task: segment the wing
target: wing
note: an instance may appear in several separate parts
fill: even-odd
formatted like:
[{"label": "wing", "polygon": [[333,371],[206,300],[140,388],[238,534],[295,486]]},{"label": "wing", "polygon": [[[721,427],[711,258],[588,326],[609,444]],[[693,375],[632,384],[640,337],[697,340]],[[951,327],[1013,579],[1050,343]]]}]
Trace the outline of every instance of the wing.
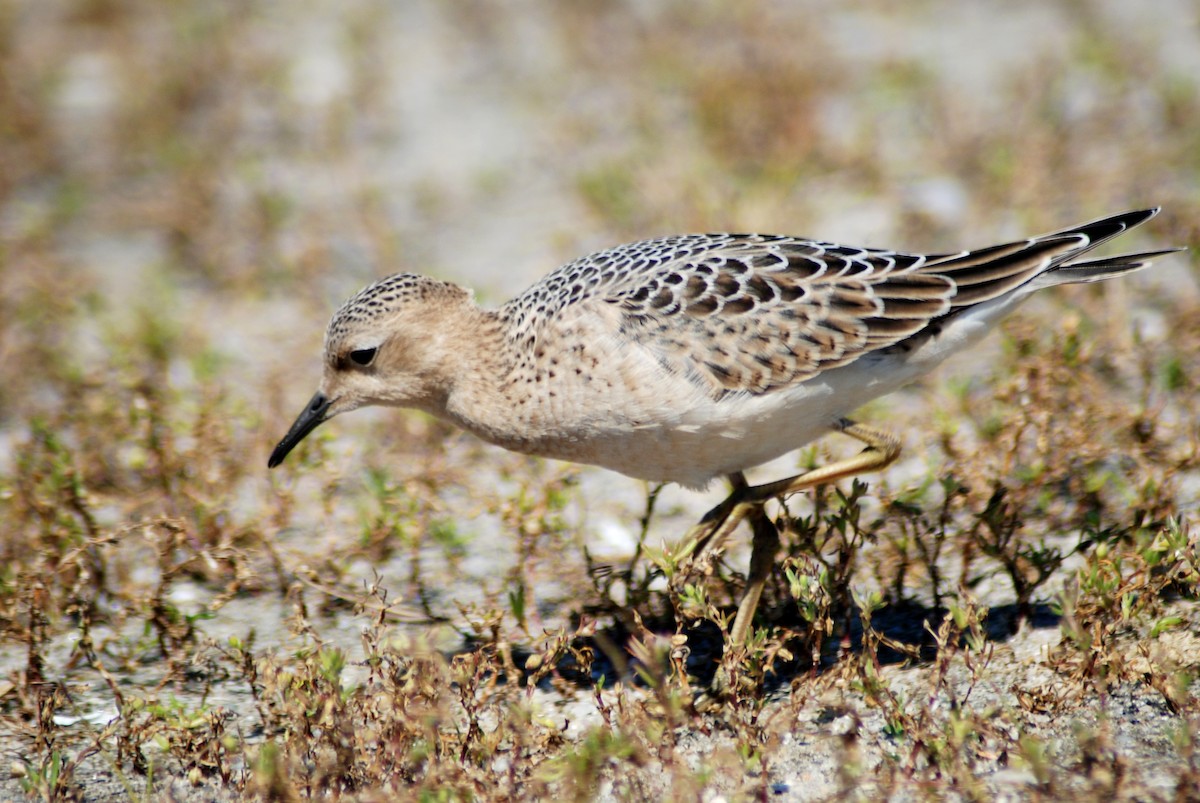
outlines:
[{"label": "wing", "polygon": [[1153,216],[1157,209],[1126,213],[1051,234],[957,254],[921,255],[855,247],[785,236],[724,234],[677,236],[629,244],[581,258],[558,269],[507,306],[531,344],[536,337],[534,322],[550,319],[563,308],[592,298],[619,308],[622,334],[650,349],[665,370],[684,375],[716,397],[731,393],[767,394],[918,335],[935,320],[1010,294],[1044,273],[1048,278],[1032,287],[1104,277],[1141,266],[1146,260],[1115,258],[1116,262],[1078,263],[1080,275],[1071,274],[1072,259]]},{"label": "wing", "polygon": [[716,396],[731,392],[767,393],[802,381],[826,369],[848,363],[867,352],[890,345],[921,330],[931,320],[949,311],[956,287],[952,278],[919,272],[929,258],[783,237],[735,235],[699,256],[675,260],[606,293],[603,300],[622,309],[622,333],[650,349],[666,370],[681,373]]}]

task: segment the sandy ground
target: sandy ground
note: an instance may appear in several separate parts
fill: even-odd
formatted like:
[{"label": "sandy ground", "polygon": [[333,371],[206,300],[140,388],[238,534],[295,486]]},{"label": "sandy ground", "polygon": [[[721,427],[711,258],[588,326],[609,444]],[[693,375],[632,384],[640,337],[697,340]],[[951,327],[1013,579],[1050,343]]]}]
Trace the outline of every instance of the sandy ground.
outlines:
[{"label": "sandy ground", "polygon": [[[221,365],[206,376],[193,358],[171,361],[169,381],[184,393],[214,391],[243,415],[236,426],[252,451],[235,459],[262,466],[221,493],[223,514],[240,527],[259,530],[287,571],[303,575],[326,551],[352,548],[370,501],[364,502],[361,476],[393,446],[397,482],[417,482],[437,471],[453,478],[438,498],[440,514],[456,523],[465,546],[453,552],[436,543],[380,559],[359,555],[345,566],[346,585],[377,578],[410,603],[413,559],[444,582],[430,594],[436,613],[451,619],[503,595],[520,559],[502,535],[505,496],[571,472],[573,495],[564,513],[573,553],[556,566],[551,554],[524,570],[536,582],[535,630],[567,625],[580,589],[580,542],[614,563],[636,544],[646,485],[605,471],[534,465],[394,411],[360,413],[325,429],[323,470],[267,476],[266,453],[316,386],[325,315],[364,283],[396,269],[420,271],[475,287],[480,298],[498,304],[564,260],[623,240],[705,227],[798,233],[870,245],[952,249],[978,245],[1148,202],[1197,209],[1193,172],[1141,178],[1125,131],[1097,131],[1079,162],[1036,185],[1012,180],[1010,206],[994,208],[962,164],[939,163],[922,142],[942,136],[942,125],[986,132],[988,119],[1010,126],[1015,86],[1038,93],[1038,63],[1065,85],[1064,127],[1110,103],[1127,104],[1127,118],[1154,117],[1155,95],[1107,95],[1102,71],[1061,68],[1054,54],[1072,50],[1072,64],[1105,58],[1086,46],[1119,38],[1154,55],[1147,83],[1161,74],[1200,76],[1195,4],[1015,3],[1001,12],[983,5],[931,2],[903,13],[881,4],[761,3],[746,13],[760,18],[754,25],[721,3],[699,3],[693,13],[664,2],[610,9],[585,23],[529,1],[498,9],[439,2],[286,6],[255,4],[229,29],[195,89],[233,98],[209,122],[233,118],[230,155],[193,179],[207,187],[212,208],[161,212],[155,178],[108,170],[128,157],[117,111],[135,89],[121,48],[56,3],[4,12],[26,48],[40,48],[62,62],[41,100],[66,176],[94,189],[84,212],[48,235],[47,251],[87,288],[92,312],[72,318],[64,335],[81,365],[111,361],[111,333],[156,302],[180,312],[179,339],[202,341]],[[1036,600],[1045,614],[1012,634],[994,625],[994,654],[982,677],[930,692],[939,667],[895,663],[882,668],[892,693],[941,712],[968,698],[971,711],[992,711],[999,731],[1028,734],[1046,746],[1049,764],[1087,779],[1091,755],[1114,756],[1128,787],[1169,799],[1180,759],[1173,742],[1186,721],[1151,686],[1122,681],[1104,692],[1072,696],[1046,655],[1062,638],[1048,604],[1063,582],[1049,582]],[[691,43],[693,61],[654,60],[660,36],[664,53],[683,47],[688,34],[671,33],[681,18],[722,58],[739,52],[752,81],[757,49],[795,45],[794,62],[845,90],[819,93],[799,113],[826,161],[805,176],[795,164],[772,182],[737,186],[717,158],[701,160],[694,112],[678,75],[689,63],[702,70],[704,49]],[[759,787],[772,800],[822,800],[857,791],[896,744],[883,714],[850,685],[823,684],[785,673],[766,694],[766,753],[771,757]],[[152,785],[115,761],[113,752],[88,757],[74,775],[79,799],[238,799],[215,780],[186,778],[186,767],[165,755]],[[217,649],[253,630],[258,649],[288,653],[304,640],[289,630],[294,600],[263,593],[227,599],[198,623],[199,643]],[[151,662],[120,678],[121,688],[154,699],[209,706],[255,745],[253,699],[234,682],[157,687],[166,668]],[[49,656],[73,701],[54,721],[65,734],[94,732],[118,711],[104,680],[86,667],[65,665],[78,636],[66,631],[51,642]],[[929,472],[940,457],[922,447],[930,407],[949,395],[937,383],[895,395],[877,411],[905,431],[907,453],[884,481],[894,489]],[[1166,286],[1177,301],[1200,296],[1182,257],[1110,296],[1149,342],[1166,337],[1164,313],[1153,302]],[[723,726],[679,727],[673,756],[747,776],[706,785],[697,800],[739,795],[751,775],[737,756],[737,739]],[[122,534],[112,552],[130,567],[128,582],[150,588],[160,577],[138,522],[139,500],[95,490],[98,526]],[[1042,778],[999,746],[975,767],[984,798],[1070,798],[1072,786]],[[30,420],[60,403],[52,387],[12,388],[0,409],[0,467],[14,477]],[[54,229],[54,182],[31,180],[4,187],[0,236],[23,241],[38,226]],[[589,687],[565,693],[545,685],[530,693],[531,705],[556,722],[569,742],[604,722]],[[630,770],[641,780],[624,784],[620,767],[592,792],[597,800],[680,794],[676,767],[656,772],[656,758]],[[720,498],[721,491],[664,490],[652,539],[668,542]],[[346,682],[363,678],[363,618],[349,610],[313,614],[324,642],[347,651]],[[1200,610],[1189,600],[1172,600],[1167,611],[1183,620],[1161,647],[1185,668],[1200,666]],[[0,750],[13,776],[0,778],[0,800],[19,799],[29,731],[0,722]],[[128,28],[146,39],[126,43],[139,71],[167,69],[172,37],[154,22]],[[168,598],[183,611],[207,610],[224,590],[208,580],[177,579]],[[903,108],[889,103],[889,82],[929,82],[942,108]],[[1002,347],[992,340],[944,374],[963,384],[989,377],[988,359]],[[395,637],[427,639],[448,654],[463,646],[457,630],[396,624]],[[986,581],[974,594],[997,622],[1012,608],[1011,588]],[[262,84],[226,83],[226,59],[264,61]],[[27,657],[13,637],[0,641],[0,678],[17,678]],[[22,287],[37,263],[8,257],[7,287]],[[134,642],[143,623],[134,618],[95,635]],[[1200,482],[1180,479],[1178,507],[1194,514]],[[285,524],[268,524],[282,488],[293,504]],[[650,692],[631,686],[604,692],[611,706],[624,696],[643,700]],[[974,795],[956,788],[909,793],[956,799]],[[142,141],[147,162],[173,158]],[[196,261],[187,271],[165,268],[184,256]],[[781,476],[795,458],[760,473]],[[722,20],[740,20],[729,40]]]}]

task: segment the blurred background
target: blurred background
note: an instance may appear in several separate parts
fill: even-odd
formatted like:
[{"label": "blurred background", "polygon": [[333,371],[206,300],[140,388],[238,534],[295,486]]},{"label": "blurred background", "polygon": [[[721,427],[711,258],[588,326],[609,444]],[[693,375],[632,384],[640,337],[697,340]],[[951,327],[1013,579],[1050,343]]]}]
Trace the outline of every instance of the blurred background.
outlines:
[{"label": "blurred background", "polygon": [[401,270],[424,272],[477,287],[483,299],[499,303],[556,265],[589,250],[647,236],[694,230],[749,230],[800,234],[884,247],[954,249],[1040,231],[1129,207],[1162,203],[1167,213],[1153,225],[1153,243],[1194,244],[1200,239],[1200,48],[1194,3],[1170,0],[1135,5],[1119,2],[917,3],[733,2],[373,2],[317,3],[80,1],[2,4],[0,14],[0,305],[0,432],[9,443],[29,416],[63,401],[56,376],[100,373],[114,354],[110,338],[133,326],[162,326],[181,334],[179,358],[220,357],[229,391],[255,406],[281,381],[293,406],[312,383],[323,324],[333,305],[373,278]]},{"label": "blurred background", "polygon": [[[57,438],[105,526],[133,526],[155,515],[187,515],[217,542],[248,531],[268,537],[289,526],[320,534],[312,515],[341,516],[330,500],[348,485],[360,491],[363,463],[413,479],[430,473],[452,431],[416,416],[368,411],[321,429],[307,467],[323,466],[319,479],[263,471],[267,452],[316,386],[324,324],[338,303],[373,278],[407,269],[474,286],[485,303],[500,303],[563,261],[622,241],[683,231],[746,230],[795,234],[885,247],[952,250],[1048,230],[1128,208],[1162,204],[1164,214],[1121,244],[1128,248],[1200,244],[1200,44],[1195,3],[1182,2],[935,2],[670,2],[423,1],[318,3],[79,0],[0,4],[0,465],[10,486],[36,469],[21,454]],[[1066,292],[1100,317],[1118,312],[1121,338],[1160,344],[1198,302],[1193,257],[1180,256],[1107,292],[1122,300],[1116,307],[1087,290]],[[595,483],[615,483],[630,511],[643,503],[641,484],[587,471]],[[468,447],[471,460],[507,460],[496,451]],[[464,474],[449,484],[470,496],[473,480]],[[280,498],[314,505],[300,516]]]},{"label": "blurred background", "polygon": [[[266,589],[324,588],[332,614],[352,616],[331,588],[358,588],[380,574],[402,597],[454,604],[507,598],[523,628],[527,588],[530,616],[559,621],[589,592],[582,548],[626,556],[633,550],[647,488],[634,480],[509,456],[417,414],[366,410],[321,428],[281,469],[267,475],[266,456],[317,385],[324,325],[335,306],[372,279],[405,270],[473,286],[484,303],[499,304],[562,262],[624,241],[687,231],[751,230],[910,250],[956,250],[1047,231],[1126,209],[1162,204],[1164,214],[1120,243],[1124,249],[1188,246],[1193,250],[1105,288],[1067,288],[1028,306],[1025,336],[1097,338],[1129,399],[1175,392],[1172,405],[1147,408],[1182,449],[1197,388],[1200,219],[1200,11],[1195,0],[1019,0],[1015,2],[770,0],[396,0],[169,0],[0,0],[0,624],[0,669],[18,667],[70,612],[90,609],[112,642],[153,622],[165,643],[200,620],[164,617],[167,610],[204,611],[209,634],[284,631],[285,606],[256,601]],[[999,337],[959,362],[949,390],[938,380],[880,405],[879,420],[900,425],[911,460],[888,472],[894,488],[937,471],[938,461],[988,438],[990,358],[1023,354]],[[656,540],[675,538],[717,496],[667,491]],[[1157,505],[1195,504],[1200,486],[1193,469],[1166,492],[1144,491]],[[356,643],[357,626],[325,635]],[[978,426],[946,422],[963,409]]]},{"label": "blurred background", "polygon": [[[296,461],[268,478],[264,458],[319,380],[322,333],[331,310],[366,282],[404,269],[474,286],[485,303],[498,304],[562,262],[623,241],[684,231],[739,230],[795,234],[887,248],[953,250],[1041,232],[1124,209],[1161,204],[1165,213],[1121,244],[1127,248],[1200,244],[1200,40],[1195,3],[1051,2],[986,3],[782,2],[476,2],[472,0],[317,3],[80,0],[0,5],[0,467],[10,488],[64,460],[89,502],[97,531],[181,516],[198,545],[297,535],[302,557],[317,539],[353,545],[395,499],[420,497],[456,531],[460,515],[495,514],[471,526],[477,536],[503,530],[504,490],[486,502],[490,471],[503,477],[531,466],[415,414],[367,410],[322,428]],[[1146,342],[1147,371],[1174,363],[1162,343],[1198,303],[1192,258],[1180,255],[1127,282],[1063,292],[1123,343]],[[631,551],[645,486],[599,470],[586,470],[596,550]],[[670,490],[666,510],[692,517],[714,500]],[[514,556],[471,549],[484,576]],[[1032,311],[1052,330],[1063,309],[1053,298]],[[957,370],[986,378],[987,359],[968,355]],[[931,415],[924,401],[899,411],[918,423]],[[934,456],[920,430],[906,442]]]},{"label": "blurred background", "polygon": [[[0,4],[0,468],[10,472],[38,421],[91,453],[81,461],[89,489],[110,494],[112,521],[124,521],[131,508],[176,513],[170,500],[145,501],[139,489],[163,485],[156,472],[210,473],[212,501],[236,498],[245,523],[264,513],[265,455],[316,385],[323,328],[335,306],[370,280],[405,269],[474,286],[485,303],[500,303],[563,261],[627,240],[685,231],[746,230],[804,235],[880,247],[952,250],[1040,232],[1128,208],[1162,204],[1166,212],[1122,247],[1200,243],[1200,39],[1194,2],[978,2],[786,2],[476,2],[472,0],[317,3],[78,0]],[[369,412],[320,432],[351,472],[360,453],[380,464],[427,423]],[[1111,293],[1136,296],[1143,337],[1163,337],[1162,304],[1196,304],[1196,276],[1181,256]],[[136,432],[155,427],[180,436],[158,458]]]},{"label": "blurred background", "polygon": [[[63,402],[63,376],[100,377],[114,358],[113,338],[139,326],[161,327],[178,337],[168,368],[175,383],[220,384],[248,405],[275,413],[274,388],[286,388],[290,410],[312,384],[323,325],[333,305],[373,278],[403,269],[429,273],[476,287],[485,300],[499,303],[564,260],[625,240],[682,231],[755,229],[889,247],[957,249],[1053,228],[1130,207],[1161,203],[1167,210],[1148,232],[1154,244],[1195,244],[1200,238],[1200,51],[1194,2],[1059,2],[890,4],[881,2],[471,2],[174,2],[78,0],[0,5],[0,235],[3,245],[0,279],[0,431],[9,443],[30,416]],[[192,363],[207,354],[222,370],[200,380]]]}]

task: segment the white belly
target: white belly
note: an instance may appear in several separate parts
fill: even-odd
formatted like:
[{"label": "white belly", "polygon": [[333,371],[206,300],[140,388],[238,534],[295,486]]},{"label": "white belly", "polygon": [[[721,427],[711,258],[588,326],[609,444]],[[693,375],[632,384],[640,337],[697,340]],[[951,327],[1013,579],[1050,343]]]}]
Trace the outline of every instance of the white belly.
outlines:
[{"label": "white belly", "polygon": [[713,479],[769,461],[797,449],[830,432],[839,420],[866,402],[905,384],[894,373],[875,371],[863,363],[828,372],[792,388],[765,396],[731,395],[719,401],[708,399],[679,414],[623,429],[611,428],[575,445],[568,454],[550,455],[603,466],[630,476],[658,482],[676,482],[690,488],[704,487]]}]

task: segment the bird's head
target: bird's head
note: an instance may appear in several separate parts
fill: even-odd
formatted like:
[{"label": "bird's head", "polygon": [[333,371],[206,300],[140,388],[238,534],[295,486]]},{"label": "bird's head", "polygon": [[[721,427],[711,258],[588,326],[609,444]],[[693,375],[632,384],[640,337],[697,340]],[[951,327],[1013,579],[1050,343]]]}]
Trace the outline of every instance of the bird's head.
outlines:
[{"label": "bird's head", "polygon": [[403,406],[435,412],[442,408],[456,367],[457,356],[454,349],[456,312],[473,305],[469,291],[455,285],[413,274],[397,274],[373,283],[351,298],[335,313],[326,332],[324,348],[324,374],[318,390],[272,452],[268,467],[278,466],[290,451],[320,424],[337,415],[370,405]]}]

